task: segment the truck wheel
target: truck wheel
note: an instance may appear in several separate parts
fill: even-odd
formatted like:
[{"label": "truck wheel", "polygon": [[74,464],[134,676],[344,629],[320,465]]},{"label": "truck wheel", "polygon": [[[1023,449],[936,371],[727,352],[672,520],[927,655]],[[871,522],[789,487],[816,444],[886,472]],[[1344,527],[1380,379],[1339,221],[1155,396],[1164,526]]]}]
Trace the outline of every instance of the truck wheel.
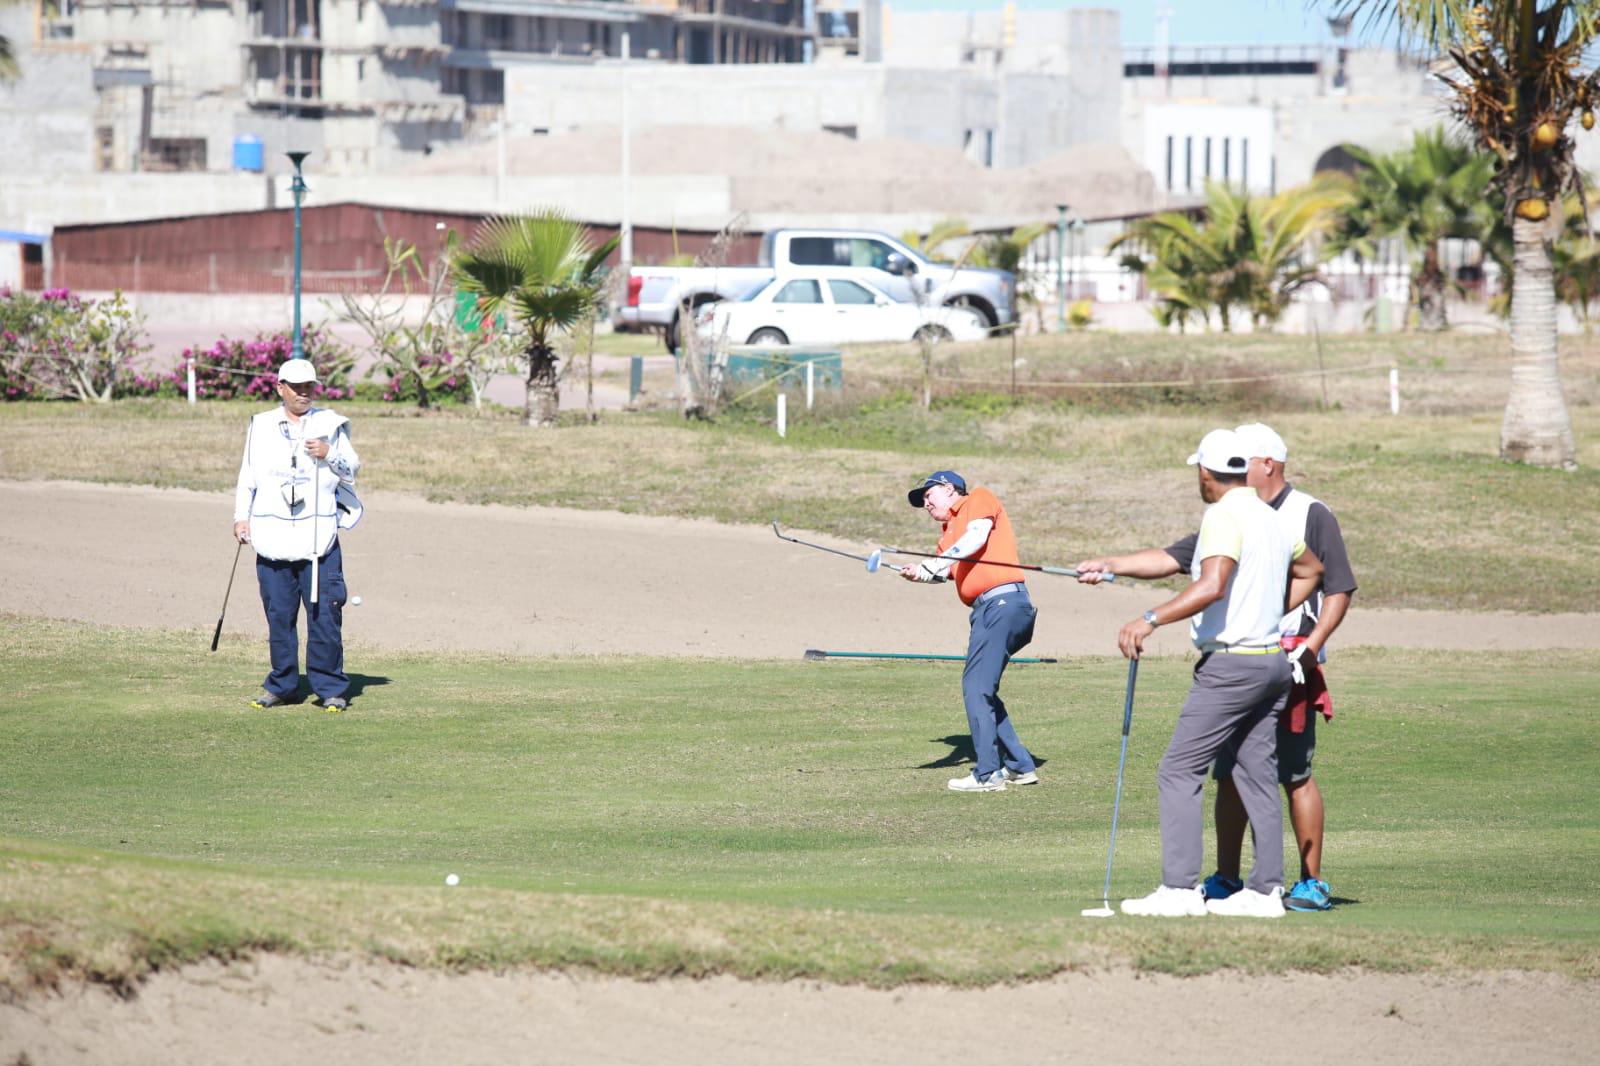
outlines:
[{"label": "truck wheel", "polygon": [[967,296],[961,296],[948,301],[946,306],[961,308],[972,312],[977,315],[982,322],[985,329],[992,333],[999,324],[998,315],[986,301],[975,297]]},{"label": "truck wheel", "polygon": [[663,332],[663,338],[665,345],[670,352],[677,352],[680,340],[680,315],[675,313],[672,319]]},{"label": "truck wheel", "polygon": [[753,346],[785,346],[789,344],[788,338],[782,331],[775,328],[760,328],[749,337],[747,343]]}]

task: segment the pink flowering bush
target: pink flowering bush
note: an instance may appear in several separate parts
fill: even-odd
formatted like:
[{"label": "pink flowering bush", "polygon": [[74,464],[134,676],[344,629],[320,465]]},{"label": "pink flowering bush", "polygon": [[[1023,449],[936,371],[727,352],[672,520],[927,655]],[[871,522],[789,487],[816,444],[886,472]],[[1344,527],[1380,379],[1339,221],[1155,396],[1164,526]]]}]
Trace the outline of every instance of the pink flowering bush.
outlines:
[{"label": "pink flowering bush", "polygon": [[425,353],[417,357],[413,367],[396,368],[383,387],[382,398],[385,402],[417,404],[424,407],[434,403],[474,403],[474,395],[467,371],[457,365],[456,357],[450,351],[437,354]]},{"label": "pink flowering bush", "polygon": [[110,299],[90,300],[61,288],[46,290],[37,297],[0,286],[0,397],[8,401],[31,399],[74,399],[86,402],[106,402],[126,392],[133,382],[132,361],[150,350],[143,331],[143,316],[117,292]]},{"label": "pink flowering bush", "polygon": [[[187,347],[177,368],[166,374],[150,377],[135,375],[129,394],[187,396],[187,362],[192,356],[195,366],[197,399],[226,400],[246,397],[274,403],[278,399],[275,387],[277,370],[293,353],[292,335],[282,332],[259,334],[251,340],[222,337],[207,348]],[[326,400],[348,399],[351,395],[350,375],[355,361],[352,353],[332,336],[313,326],[302,329],[303,354],[317,367],[319,383],[317,397]]]}]

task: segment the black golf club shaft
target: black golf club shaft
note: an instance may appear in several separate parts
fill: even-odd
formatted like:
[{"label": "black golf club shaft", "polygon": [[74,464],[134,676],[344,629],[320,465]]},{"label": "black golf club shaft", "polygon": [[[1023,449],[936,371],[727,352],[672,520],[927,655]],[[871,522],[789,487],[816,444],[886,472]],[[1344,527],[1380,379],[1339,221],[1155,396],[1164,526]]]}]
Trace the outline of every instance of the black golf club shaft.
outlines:
[{"label": "black golf club shaft", "polygon": [[218,648],[228,600],[231,596],[231,588],[236,574],[238,561],[244,544],[242,540],[237,543],[235,557],[230,571],[230,575],[218,620],[210,647],[210,652],[215,652]]},{"label": "black golf club shaft", "polygon": [[781,530],[778,522],[774,519],[772,526],[774,532],[780,539],[825,552],[856,560],[865,563],[871,561],[869,556],[852,553],[806,541],[784,534]]},{"label": "black golf club shaft", "polygon": [[[1079,571],[1075,569],[1037,565],[1033,564],[1000,562],[981,559],[957,560],[1045,573],[1061,576],[1076,577],[1080,576]],[[881,551],[888,554],[927,558],[949,558],[938,553],[931,553],[908,550],[886,545]],[[1107,582],[1115,581],[1117,575],[1106,573],[1101,580]]]}]

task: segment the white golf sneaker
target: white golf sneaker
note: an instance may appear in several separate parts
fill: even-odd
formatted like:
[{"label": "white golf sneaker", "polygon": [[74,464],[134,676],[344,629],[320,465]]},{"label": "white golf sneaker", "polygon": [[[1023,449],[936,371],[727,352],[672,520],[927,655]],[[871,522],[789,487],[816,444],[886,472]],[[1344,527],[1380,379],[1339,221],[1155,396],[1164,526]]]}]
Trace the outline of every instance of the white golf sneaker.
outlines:
[{"label": "white golf sneaker", "polygon": [[1000,774],[1007,783],[1013,785],[1033,785],[1039,783],[1039,779],[1035,771],[1030,771],[1023,773],[1019,773],[1008,768],[1002,768]]},{"label": "white golf sneaker", "polygon": [[1006,781],[1001,773],[992,774],[986,781],[979,781],[974,773],[961,778],[950,779],[946,787],[950,790],[960,792],[991,792],[1004,791],[1006,787]]},{"label": "white golf sneaker", "polygon": [[1245,888],[1223,899],[1211,899],[1206,901],[1205,907],[1212,915],[1266,918],[1284,917],[1285,908],[1282,902],[1283,889],[1279,886],[1264,894]]},{"label": "white golf sneaker", "polygon": [[1143,916],[1178,917],[1199,917],[1207,915],[1206,902],[1202,897],[1198,886],[1187,888],[1175,888],[1163,885],[1145,897],[1122,900],[1121,911],[1125,914]]}]

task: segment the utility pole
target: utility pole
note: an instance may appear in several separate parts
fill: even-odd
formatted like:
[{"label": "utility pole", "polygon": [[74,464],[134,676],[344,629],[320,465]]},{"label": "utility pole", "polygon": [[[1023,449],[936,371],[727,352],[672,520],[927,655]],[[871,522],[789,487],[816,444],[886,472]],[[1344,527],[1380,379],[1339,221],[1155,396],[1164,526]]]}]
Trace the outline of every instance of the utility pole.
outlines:
[{"label": "utility pole", "polygon": [[1066,332],[1066,300],[1065,249],[1068,229],[1067,214],[1069,205],[1065,203],[1058,203],[1057,244],[1057,285],[1058,307],[1058,332]]},{"label": "utility pole", "polygon": [[294,166],[294,175],[291,185],[294,207],[293,317],[293,340],[292,357],[298,359],[303,357],[301,304],[302,286],[302,202],[308,189],[303,179],[302,168],[303,161],[311,153],[302,151],[285,153]]},{"label": "utility pole", "polygon": [[620,268],[625,272],[631,267],[633,259],[633,237],[631,215],[630,117],[628,71],[631,49],[631,33],[624,28],[621,35],[621,196],[620,239]]}]

